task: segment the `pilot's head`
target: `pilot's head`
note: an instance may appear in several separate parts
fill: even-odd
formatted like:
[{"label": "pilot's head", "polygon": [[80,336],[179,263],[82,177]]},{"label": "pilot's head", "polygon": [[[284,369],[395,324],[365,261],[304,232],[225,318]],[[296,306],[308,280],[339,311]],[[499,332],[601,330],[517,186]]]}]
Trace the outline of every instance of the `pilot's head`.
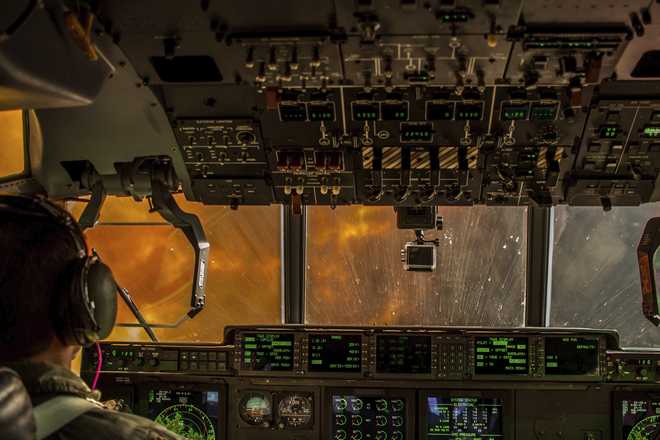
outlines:
[{"label": "pilot's head", "polygon": [[68,366],[80,347],[108,336],[114,324],[116,313],[116,284],[108,267],[94,256],[90,256],[80,227],[67,211],[43,199],[0,195],[0,361],[15,361],[27,359],[49,361]]}]

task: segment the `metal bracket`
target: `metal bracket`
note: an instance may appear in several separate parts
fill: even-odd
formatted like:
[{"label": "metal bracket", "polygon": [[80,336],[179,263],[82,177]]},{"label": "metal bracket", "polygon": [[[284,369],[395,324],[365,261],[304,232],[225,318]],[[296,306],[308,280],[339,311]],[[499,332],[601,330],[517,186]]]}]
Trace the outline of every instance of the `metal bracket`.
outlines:
[{"label": "metal bracket", "polygon": [[200,312],[205,306],[205,292],[208,263],[208,258],[210,245],[207,239],[201,223],[196,215],[185,212],[180,208],[164,183],[158,180],[152,179],[152,194],[153,210],[157,212],[167,221],[177,228],[182,230],[195,251],[195,260],[194,283],[192,291],[191,304],[191,308],[187,314],[191,318]]},{"label": "metal bracket", "polygon": [[[201,223],[196,215],[185,212],[180,208],[170,191],[178,186],[178,181],[170,164],[159,160],[147,160],[151,158],[138,158],[131,163],[121,164],[118,175],[99,175],[93,170],[87,174],[82,186],[91,190],[93,195],[78,221],[83,229],[93,227],[98,221],[107,194],[129,195],[138,200],[150,194],[151,211],[156,212],[170,224],[182,231],[194,249],[195,255],[194,283],[192,289],[190,309],[174,323],[147,323],[142,316],[127,292],[122,292],[122,297],[137,318],[138,323],[117,323],[117,327],[141,327],[148,333],[151,339],[156,339],[151,328],[175,328],[198,314],[205,306],[205,292],[210,244],[207,239]],[[105,186],[106,182],[110,189]]]},{"label": "metal bracket", "polygon": [[103,185],[101,181],[97,181],[92,187],[92,192],[90,200],[83,211],[78,221],[80,226],[83,231],[89,228],[93,228],[99,220],[101,210],[107,195]]}]

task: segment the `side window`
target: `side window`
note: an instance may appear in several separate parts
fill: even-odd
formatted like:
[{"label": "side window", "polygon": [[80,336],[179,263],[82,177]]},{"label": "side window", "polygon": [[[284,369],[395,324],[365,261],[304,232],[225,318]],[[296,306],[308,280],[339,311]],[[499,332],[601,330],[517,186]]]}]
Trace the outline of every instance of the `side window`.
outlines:
[{"label": "side window", "polygon": [[25,160],[23,112],[19,110],[13,111],[0,111],[0,132],[2,135],[0,138],[0,180],[23,174],[26,167]]},{"label": "side window", "polygon": [[[182,209],[199,216],[211,246],[206,290],[207,302],[205,309],[193,319],[185,322],[178,328],[155,328],[155,335],[162,341],[217,342],[222,341],[224,326],[232,324],[277,324],[281,322],[280,210],[279,206],[259,207],[242,207],[236,212],[225,206],[205,206],[187,201],[179,194],[175,196]],[[181,231],[164,222],[158,214],[149,212],[148,202],[137,203],[129,198],[108,197],[101,213],[100,223],[85,232],[89,246],[96,249],[104,261],[111,267],[118,282],[128,290],[148,322],[157,323],[173,323],[189,309],[193,277],[194,252]],[[116,327],[109,340],[145,341],[149,339],[141,328]],[[135,319],[123,301],[118,299],[118,322],[135,323]],[[69,202],[69,208],[77,218],[84,207],[84,202]]]}]

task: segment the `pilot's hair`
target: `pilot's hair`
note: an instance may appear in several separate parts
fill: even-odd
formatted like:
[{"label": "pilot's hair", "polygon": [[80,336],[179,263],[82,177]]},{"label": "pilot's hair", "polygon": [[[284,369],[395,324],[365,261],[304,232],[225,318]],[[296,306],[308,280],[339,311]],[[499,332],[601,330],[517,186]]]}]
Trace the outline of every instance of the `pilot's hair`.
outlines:
[{"label": "pilot's hair", "polygon": [[0,216],[0,361],[14,361],[28,358],[46,350],[56,335],[52,311],[62,297],[64,291],[62,277],[68,264],[77,257],[77,249],[73,239],[65,226],[48,217],[43,218],[12,214],[3,212]]}]

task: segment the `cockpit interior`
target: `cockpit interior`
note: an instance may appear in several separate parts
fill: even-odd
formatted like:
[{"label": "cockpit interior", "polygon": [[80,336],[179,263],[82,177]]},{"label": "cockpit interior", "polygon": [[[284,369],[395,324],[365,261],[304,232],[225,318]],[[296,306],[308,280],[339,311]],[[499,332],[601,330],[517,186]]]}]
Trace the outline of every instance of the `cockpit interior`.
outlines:
[{"label": "cockpit interior", "polygon": [[660,440],[660,216],[660,0],[89,0],[3,0],[0,5],[0,193],[47,197],[75,216],[90,246],[112,269],[118,284],[118,320],[109,338],[83,348],[76,370],[116,410],[141,415],[191,440]]}]

